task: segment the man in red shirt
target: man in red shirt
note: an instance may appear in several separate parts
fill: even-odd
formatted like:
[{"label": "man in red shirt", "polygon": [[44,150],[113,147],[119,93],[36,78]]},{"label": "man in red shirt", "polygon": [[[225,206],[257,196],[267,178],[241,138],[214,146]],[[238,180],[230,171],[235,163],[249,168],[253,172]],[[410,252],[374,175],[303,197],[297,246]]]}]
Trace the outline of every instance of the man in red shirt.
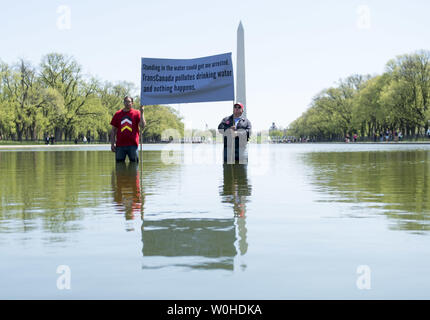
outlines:
[{"label": "man in red shirt", "polygon": [[128,96],[124,97],[124,108],[116,112],[111,121],[112,128],[111,137],[111,150],[116,153],[116,162],[124,162],[127,155],[128,155],[130,162],[138,162],[139,128],[139,124],[141,129],[145,128],[146,123],[143,112],[143,106],[140,106],[140,111],[132,108],[133,104],[133,98]]}]

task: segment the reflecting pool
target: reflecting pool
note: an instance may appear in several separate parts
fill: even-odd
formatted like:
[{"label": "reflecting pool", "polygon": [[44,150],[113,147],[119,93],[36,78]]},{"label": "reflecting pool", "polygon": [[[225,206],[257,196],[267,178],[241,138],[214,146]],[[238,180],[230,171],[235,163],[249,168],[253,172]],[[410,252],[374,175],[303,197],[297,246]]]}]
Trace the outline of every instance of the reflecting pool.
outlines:
[{"label": "reflecting pool", "polygon": [[222,163],[222,145],[145,145],[140,164],[127,163],[116,164],[108,146],[0,148],[0,299],[345,299],[429,299],[430,284],[430,188],[429,183],[430,145],[318,144],[250,145],[248,165]]}]

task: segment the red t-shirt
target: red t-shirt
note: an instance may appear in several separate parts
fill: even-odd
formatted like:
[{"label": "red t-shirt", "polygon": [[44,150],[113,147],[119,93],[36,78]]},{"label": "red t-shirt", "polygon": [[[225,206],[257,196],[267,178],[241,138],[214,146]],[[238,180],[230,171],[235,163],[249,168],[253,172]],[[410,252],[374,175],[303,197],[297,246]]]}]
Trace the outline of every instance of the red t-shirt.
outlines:
[{"label": "red t-shirt", "polygon": [[110,124],[117,128],[116,147],[131,146],[139,146],[139,125],[141,117],[140,111],[134,109],[130,109],[130,111],[126,112],[122,109],[115,113]]}]

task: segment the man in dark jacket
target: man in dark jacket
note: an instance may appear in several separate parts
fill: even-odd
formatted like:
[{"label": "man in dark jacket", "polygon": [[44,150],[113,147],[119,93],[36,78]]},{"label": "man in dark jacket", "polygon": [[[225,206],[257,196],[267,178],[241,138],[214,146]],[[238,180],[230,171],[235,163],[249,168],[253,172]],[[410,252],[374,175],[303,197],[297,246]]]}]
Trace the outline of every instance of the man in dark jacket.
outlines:
[{"label": "man in dark jacket", "polygon": [[248,160],[247,157],[247,143],[251,134],[251,122],[243,116],[244,106],[240,103],[235,103],[233,109],[233,114],[223,119],[218,128],[219,132],[224,135],[224,162],[231,163],[238,162],[242,164],[246,164]]}]

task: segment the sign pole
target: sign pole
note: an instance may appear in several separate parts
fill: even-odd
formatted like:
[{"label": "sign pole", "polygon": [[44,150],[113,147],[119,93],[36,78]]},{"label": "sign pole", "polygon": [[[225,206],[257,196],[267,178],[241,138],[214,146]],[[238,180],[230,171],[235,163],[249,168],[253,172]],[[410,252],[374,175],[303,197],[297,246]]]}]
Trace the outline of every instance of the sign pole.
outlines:
[{"label": "sign pole", "polygon": [[139,158],[140,172],[140,196],[141,214],[141,218],[143,221],[143,208],[144,204],[143,197],[143,151],[142,142],[143,136],[142,138],[142,134],[141,130],[139,134],[140,146],[140,154]]}]

